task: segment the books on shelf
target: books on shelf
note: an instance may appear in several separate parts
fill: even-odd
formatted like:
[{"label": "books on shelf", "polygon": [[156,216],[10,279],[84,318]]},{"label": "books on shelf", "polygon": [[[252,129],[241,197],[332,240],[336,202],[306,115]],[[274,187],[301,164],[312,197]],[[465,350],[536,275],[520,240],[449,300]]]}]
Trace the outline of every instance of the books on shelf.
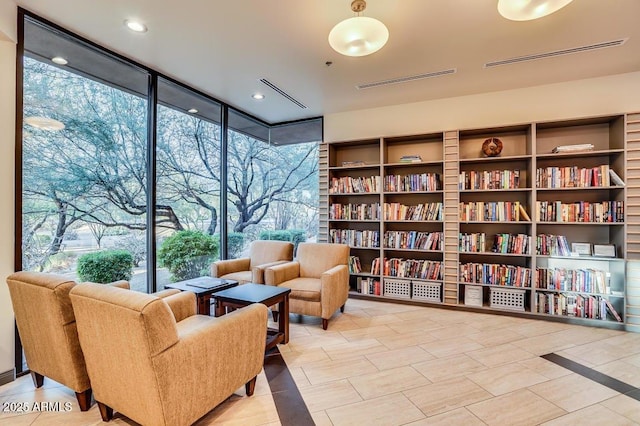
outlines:
[{"label": "books on shelf", "polygon": [[340,229],[330,229],[329,232],[330,242],[332,243],[347,244],[352,247],[377,248],[380,246],[379,237],[379,231],[373,230],[362,230]]},{"label": "books on shelf", "polygon": [[329,194],[339,194],[362,193],[376,193],[380,192],[381,182],[380,176],[372,176],[368,177],[335,177],[331,179],[331,183],[329,189]]},{"label": "books on shelf", "polygon": [[408,231],[385,231],[383,239],[383,244],[386,249],[406,249],[429,250],[442,250],[443,235],[442,232],[430,232]]},{"label": "books on shelf", "polygon": [[351,167],[364,166],[367,164],[363,161],[359,160],[355,160],[353,161],[342,161],[341,166],[344,167]]},{"label": "books on shelf", "polygon": [[580,152],[591,151],[595,148],[593,144],[585,143],[587,144],[579,144],[567,145],[557,146],[552,149],[552,153],[563,153]]},{"label": "books on shelf", "polygon": [[491,171],[461,171],[459,175],[459,190],[477,190],[500,189],[516,189],[520,187],[520,170],[495,170]]},{"label": "books on shelf", "polygon": [[422,162],[422,159],[420,155],[413,154],[413,155],[402,155],[399,161],[401,163],[418,163]]},{"label": "books on shelf", "polygon": [[501,286],[520,287],[531,287],[531,279],[532,273],[530,268],[512,265],[496,264],[470,263],[462,264],[461,262],[459,273],[460,282]]},{"label": "books on shelf", "polygon": [[349,256],[348,266],[350,275],[351,274],[355,274],[363,272],[362,271],[360,260],[358,256]]},{"label": "books on shelf", "polygon": [[535,215],[536,221],[551,222],[566,222],[573,223],[577,222],[596,223],[613,223],[624,222],[624,201],[609,201],[597,202],[581,201],[570,203],[564,203],[561,201],[537,201]]},{"label": "books on shelf", "polygon": [[370,204],[331,204],[329,210],[329,220],[380,220],[380,203],[372,203]]},{"label": "books on shelf", "polygon": [[433,202],[431,203],[426,203],[413,206],[409,206],[399,203],[384,203],[383,209],[384,213],[384,220],[402,220],[425,221],[438,221],[442,220],[442,202]]},{"label": "books on shelf", "polygon": [[380,279],[375,278],[371,277],[358,277],[356,281],[356,290],[362,294],[373,295],[378,295],[378,296],[383,294],[383,285]]},{"label": "books on shelf", "polygon": [[611,170],[608,164],[605,164],[590,168],[581,168],[576,166],[562,167],[553,166],[536,169],[536,186],[539,188],[545,188],[549,189],[556,188],[576,188],[599,187],[610,187],[610,174]]},{"label": "books on shelf", "polygon": [[437,191],[442,189],[442,183],[440,174],[436,173],[424,173],[420,174],[398,175],[386,175],[384,178],[384,192],[402,192],[425,191]]},{"label": "books on shelf", "polygon": [[[494,240],[490,253],[513,254],[530,254],[532,237],[528,235],[522,234],[511,234],[503,233],[494,235]],[[486,233],[459,233],[459,251],[463,253],[481,253],[486,252]]]},{"label": "books on shelf", "polygon": [[618,322],[622,322],[622,318],[613,306],[608,299],[604,298],[607,308],[611,314]]},{"label": "books on shelf", "polygon": [[582,318],[607,320],[607,309],[617,321],[622,322],[622,320],[617,312],[605,297],[598,296],[568,293],[552,293],[538,292],[536,299],[536,312],[546,314]]},{"label": "books on shelf", "polygon": [[384,276],[403,278],[411,278],[431,280],[441,280],[442,269],[440,261],[422,260],[395,258],[384,258],[382,265],[383,269],[382,271]]},{"label": "books on shelf", "polygon": [[565,236],[548,234],[539,234],[536,238],[536,255],[555,256],[571,256],[571,250],[568,242]]},{"label": "books on shelf", "polygon": [[495,202],[485,201],[479,201],[475,202],[460,202],[460,221],[464,222],[475,221],[485,221],[489,222],[506,221],[519,221],[521,213],[521,205],[519,201],[499,201]]},{"label": "books on shelf", "polygon": [[540,289],[577,292],[600,294],[608,294],[610,287],[610,273],[605,271],[591,268],[570,269],[568,268],[536,268],[536,288]]}]

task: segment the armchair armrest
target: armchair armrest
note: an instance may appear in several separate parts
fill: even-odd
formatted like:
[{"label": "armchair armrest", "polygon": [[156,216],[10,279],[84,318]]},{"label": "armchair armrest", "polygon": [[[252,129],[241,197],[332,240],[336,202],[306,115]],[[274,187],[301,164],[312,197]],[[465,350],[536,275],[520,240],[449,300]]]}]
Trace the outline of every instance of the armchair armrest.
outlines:
[{"label": "armchair armrest", "polygon": [[156,292],[151,294],[153,295],[160,298],[165,298],[172,295],[177,294],[179,294],[181,291],[177,289],[167,289]]},{"label": "armchair armrest", "polygon": [[321,284],[322,318],[328,318],[340,307],[345,303],[348,297],[349,287],[349,274],[347,265],[338,265],[321,274]]},{"label": "armchair armrest", "polygon": [[265,279],[265,284],[270,285],[278,285],[286,281],[299,277],[300,273],[300,264],[296,261],[292,261],[273,266],[267,268],[264,273]]},{"label": "armchair armrest", "polygon": [[124,280],[118,280],[120,281],[115,281],[108,284],[108,285],[128,290],[130,289],[130,285],[128,281]]},{"label": "armchair armrest", "polygon": [[252,282],[258,284],[265,284],[265,279],[264,274],[266,269],[272,266],[275,266],[281,264],[289,262],[283,259],[282,261],[276,261],[263,264],[255,266],[251,269],[252,271]]},{"label": "armchair armrest", "polygon": [[177,323],[191,316],[196,315],[197,311],[197,306],[195,294],[187,291],[183,292],[177,291],[179,292],[163,297],[163,302],[167,303],[173,314]]},{"label": "armchair armrest", "polygon": [[214,262],[211,266],[211,277],[220,277],[224,275],[236,272],[245,271],[250,270],[250,258],[241,258],[237,259],[222,260]]}]

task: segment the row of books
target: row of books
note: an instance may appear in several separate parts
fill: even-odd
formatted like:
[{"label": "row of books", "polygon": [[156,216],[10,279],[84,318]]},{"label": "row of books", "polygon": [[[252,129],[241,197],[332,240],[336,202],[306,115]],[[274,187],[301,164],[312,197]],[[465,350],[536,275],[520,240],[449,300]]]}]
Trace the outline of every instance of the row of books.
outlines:
[{"label": "row of books", "polygon": [[372,263],[371,273],[376,276],[382,271],[384,276],[422,279],[433,280],[440,280],[442,272],[441,261],[422,260],[395,258],[384,258],[381,262],[380,258],[375,258]]},{"label": "row of books", "polygon": [[595,187],[606,187],[610,186],[610,171],[608,163],[590,168],[586,168],[575,166],[560,167],[554,166],[543,168],[536,169],[536,186],[539,188],[572,188]]},{"label": "row of books", "polygon": [[442,220],[442,202],[433,202],[429,203],[420,204],[413,206],[409,206],[399,203],[384,203],[384,220],[405,220],[428,221],[438,221]]},{"label": "row of books", "polygon": [[348,266],[349,272],[350,274],[354,274],[361,273],[362,271],[360,260],[358,256],[349,256]]},{"label": "row of books", "polygon": [[607,310],[616,321],[622,322],[622,318],[610,302],[605,297],[566,293],[538,293],[536,300],[536,311],[543,314],[595,319],[607,320]]},{"label": "row of books", "polygon": [[436,250],[442,250],[442,246],[443,236],[442,232],[430,232],[408,231],[385,231],[383,239],[384,248],[409,249]]},{"label": "row of books", "polygon": [[332,229],[331,229],[329,231],[330,242],[332,243],[347,244],[353,247],[357,247],[376,248],[380,247],[379,235],[379,231],[371,230]]},{"label": "row of books", "polygon": [[536,288],[552,290],[607,294],[609,293],[610,272],[590,268],[580,269],[554,268],[536,268]]},{"label": "row of books", "polygon": [[460,271],[459,278],[461,283],[473,283],[502,286],[521,287],[531,287],[531,281],[532,273],[530,268],[512,265],[477,263],[468,263],[464,264],[460,264]]},{"label": "row of books", "polygon": [[372,203],[370,204],[331,204],[329,210],[329,216],[330,220],[380,220],[380,203]]},{"label": "row of books", "polygon": [[594,202],[582,201],[571,203],[564,203],[560,201],[536,201],[535,217],[536,221],[554,222],[580,222],[601,223],[624,222],[624,201],[612,201]]},{"label": "row of books", "polygon": [[384,191],[389,192],[401,192],[424,191],[436,191],[442,189],[442,183],[440,174],[434,173],[423,173],[421,174],[397,175],[388,175],[384,177]]},{"label": "row of books", "polygon": [[[495,234],[493,243],[490,252],[508,254],[530,254],[531,246],[531,236],[524,234],[515,234],[502,233]],[[459,252],[481,253],[486,252],[486,233],[459,233]]]},{"label": "row of books", "polygon": [[498,189],[516,189],[520,187],[520,170],[494,170],[490,171],[462,171],[459,176],[459,190],[475,190]]},{"label": "row of books", "polygon": [[363,277],[358,277],[356,281],[356,290],[362,294],[373,295],[383,295],[383,285],[381,281],[377,279],[370,277],[367,278]]},{"label": "row of books", "polygon": [[411,154],[413,155],[404,155],[400,158],[399,162],[404,163],[418,163],[422,162],[422,158],[421,156],[416,154]]},{"label": "row of books", "polygon": [[331,183],[329,187],[329,193],[332,194],[369,193],[379,193],[381,187],[380,183],[381,181],[380,176],[371,176],[369,177],[335,177],[331,179]]},{"label": "row of books", "polygon": [[473,221],[519,221],[522,215],[523,220],[528,220],[530,219],[525,210],[519,201],[500,201],[494,202],[479,201],[475,202],[462,202],[459,207],[460,211],[460,221],[464,222]]},{"label": "row of books", "polygon": [[536,254],[540,255],[557,256],[571,256],[571,251],[568,242],[565,236],[548,234],[541,234],[536,237]]}]

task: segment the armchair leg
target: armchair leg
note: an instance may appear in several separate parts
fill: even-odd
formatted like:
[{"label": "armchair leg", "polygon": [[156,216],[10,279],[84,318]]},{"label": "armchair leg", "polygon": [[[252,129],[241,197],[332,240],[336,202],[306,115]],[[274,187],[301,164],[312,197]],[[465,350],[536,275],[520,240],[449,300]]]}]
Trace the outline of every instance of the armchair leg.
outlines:
[{"label": "armchair leg", "polygon": [[272,313],[273,320],[274,322],[278,322],[279,315],[279,311],[277,311],[273,310]]},{"label": "armchair leg", "polygon": [[76,392],[76,397],[81,411],[86,411],[90,409],[91,403],[92,389],[90,388],[83,392]]},{"label": "armchair leg", "polygon": [[257,376],[255,376],[255,377],[245,384],[246,395],[248,396],[252,396],[254,392],[255,388],[256,380],[257,380]]},{"label": "armchair leg", "polygon": [[345,304],[343,304],[340,308],[341,313],[344,313],[345,308]]},{"label": "armchair leg", "polygon": [[100,402],[96,401],[103,421],[106,422],[110,421],[113,417],[113,409],[110,407]]},{"label": "armchair leg", "polygon": [[326,319],[322,318],[322,326],[323,330],[327,330],[328,326],[328,319]]},{"label": "armchair leg", "polygon": [[38,388],[42,387],[43,385],[44,376],[36,372],[32,371],[31,372],[31,376],[35,387]]}]

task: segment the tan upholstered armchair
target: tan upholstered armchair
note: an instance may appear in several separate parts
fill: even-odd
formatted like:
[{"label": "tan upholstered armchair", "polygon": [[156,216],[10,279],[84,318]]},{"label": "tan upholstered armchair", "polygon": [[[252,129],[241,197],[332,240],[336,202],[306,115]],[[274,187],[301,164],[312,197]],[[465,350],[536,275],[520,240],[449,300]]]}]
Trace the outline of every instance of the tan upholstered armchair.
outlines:
[{"label": "tan upholstered armchair", "polygon": [[265,284],[270,285],[276,285],[291,288],[289,300],[290,312],[321,317],[323,329],[327,329],[329,319],[338,308],[344,313],[344,306],[348,297],[349,285],[348,261],[349,255],[349,246],[340,244],[312,243],[300,243],[298,247],[296,261],[269,267],[265,270]]},{"label": "tan upholstered armchair", "polygon": [[262,369],[266,341],[267,307],[261,304],[254,304],[218,318],[196,314],[196,301],[193,293],[185,292],[162,299],[147,294],[127,292],[117,288],[92,284],[80,284],[72,289],[70,296],[77,321],[78,334],[94,392],[103,420],[110,420],[115,410],[141,424],[178,426],[191,424],[211,410],[244,384],[248,396],[253,393],[256,377]]},{"label": "tan upholstered armchair", "polygon": [[[16,321],[26,360],[36,387],[41,387],[45,376],[62,384],[75,391],[80,409],[85,412],[91,405],[91,388],[77,334],[75,319],[68,293],[76,285],[74,281],[60,275],[22,271],[10,275],[7,280]],[[130,287],[125,280],[113,284],[126,288]]]},{"label": "tan upholstered armchair", "polygon": [[249,282],[260,284],[264,284],[264,271],[267,267],[293,260],[293,243],[281,241],[257,240],[251,243],[249,257],[245,258],[234,259],[217,261],[212,264],[211,275],[215,277],[235,280],[242,284]]},{"label": "tan upholstered armchair", "polygon": [[[78,403],[82,411],[89,410],[91,403],[91,388],[78,338],[74,314],[68,292],[77,284],[65,276],[46,273],[22,271],[10,275],[7,280],[17,325],[26,360],[36,387],[41,387],[45,376],[62,384],[75,391]],[[129,289],[129,282],[119,281],[110,285]],[[178,293],[178,290],[166,290],[157,294],[163,297]]]}]

